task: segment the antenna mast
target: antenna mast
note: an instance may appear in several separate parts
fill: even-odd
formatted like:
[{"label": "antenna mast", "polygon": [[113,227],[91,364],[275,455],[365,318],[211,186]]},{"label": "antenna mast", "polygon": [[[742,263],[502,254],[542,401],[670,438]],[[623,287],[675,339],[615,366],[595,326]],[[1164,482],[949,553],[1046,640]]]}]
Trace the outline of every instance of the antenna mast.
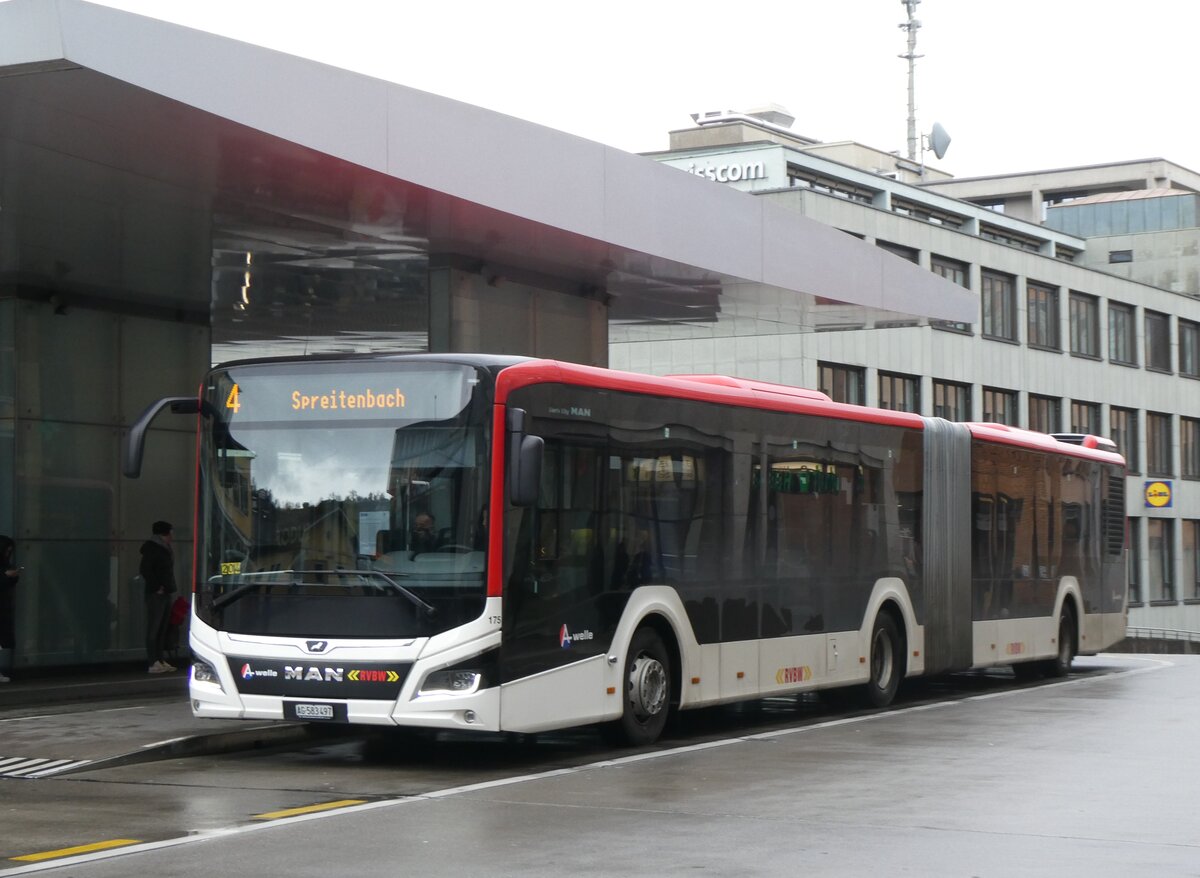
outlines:
[{"label": "antenna mast", "polygon": [[919,143],[916,124],[915,99],[915,60],[924,56],[915,53],[917,33],[921,26],[921,22],[914,17],[915,8],[922,0],[900,0],[901,4],[906,7],[908,20],[898,25],[900,29],[907,31],[907,53],[897,56],[908,61],[908,117],[907,121],[908,149],[908,160],[916,161],[918,155]]}]

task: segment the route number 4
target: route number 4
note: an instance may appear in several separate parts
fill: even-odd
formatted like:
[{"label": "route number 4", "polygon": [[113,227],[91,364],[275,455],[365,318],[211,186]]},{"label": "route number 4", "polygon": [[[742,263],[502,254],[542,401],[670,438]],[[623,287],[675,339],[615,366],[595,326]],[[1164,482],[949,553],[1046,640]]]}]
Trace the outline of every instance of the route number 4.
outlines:
[{"label": "route number 4", "polygon": [[240,411],[240,390],[239,385],[235,383],[232,388],[225,402],[225,408],[231,410],[236,413]]}]

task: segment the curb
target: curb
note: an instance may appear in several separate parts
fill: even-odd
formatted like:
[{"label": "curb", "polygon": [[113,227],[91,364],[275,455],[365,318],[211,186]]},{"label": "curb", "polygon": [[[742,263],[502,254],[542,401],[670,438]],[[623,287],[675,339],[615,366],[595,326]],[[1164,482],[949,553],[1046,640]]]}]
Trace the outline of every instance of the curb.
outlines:
[{"label": "curb", "polygon": [[185,736],[128,753],[96,760],[53,775],[58,777],[110,768],[175,759],[214,755],[247,750],[262,749],[318,741],[327,733],[324,729],[316,730],[304,723],[281,723],[227,731]]},{"label": "curb", "polygon": [[106,701],[129,698],[160,697],[176,696],[186,700],[188,677],[185,673],[152,677],[123,677],[119,679],[69,682],[45,681],[11,683],[0,686],[0,710],[52,704],[74,704],[91,701]]}]

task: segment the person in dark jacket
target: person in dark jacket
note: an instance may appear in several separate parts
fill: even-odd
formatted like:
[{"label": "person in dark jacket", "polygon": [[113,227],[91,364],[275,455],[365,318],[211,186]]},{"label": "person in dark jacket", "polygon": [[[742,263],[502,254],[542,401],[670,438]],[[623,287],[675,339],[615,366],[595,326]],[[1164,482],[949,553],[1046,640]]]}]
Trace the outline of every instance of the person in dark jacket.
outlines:
[{"label": "person in dark jacket", "polygon": [[177,588],[175,578],[173,546],[173,526],[168,522],[159,520],[152,525],[152,538],[144,542],[140,550],[142,556],[139,571],[145,583],[146,625],[146,647],[149,673],[156,674],[176,671],[175,667],[164,661],[164,655],[171,608]]},{"label": "person in dark jacket", "polygon": [[[0,535],[0,649],[12,650],[15,646],[15,591],[21,570],[14,562],[15,542],[7,535]],[[0,669],[0,684],[10,682],[10,678]]]}]

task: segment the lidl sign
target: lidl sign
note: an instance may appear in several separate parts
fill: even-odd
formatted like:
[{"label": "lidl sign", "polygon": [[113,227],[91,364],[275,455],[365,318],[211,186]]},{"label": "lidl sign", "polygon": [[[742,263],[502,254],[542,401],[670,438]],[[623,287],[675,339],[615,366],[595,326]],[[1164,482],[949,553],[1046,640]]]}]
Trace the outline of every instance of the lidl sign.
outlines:
[{"label": "lidl sign", "polygon": [[1149,508],[1168,508],[1172,506],[1173,493],[1172,480],[1154,480],[1144,482],[1144,494],[1145,506]]}]

